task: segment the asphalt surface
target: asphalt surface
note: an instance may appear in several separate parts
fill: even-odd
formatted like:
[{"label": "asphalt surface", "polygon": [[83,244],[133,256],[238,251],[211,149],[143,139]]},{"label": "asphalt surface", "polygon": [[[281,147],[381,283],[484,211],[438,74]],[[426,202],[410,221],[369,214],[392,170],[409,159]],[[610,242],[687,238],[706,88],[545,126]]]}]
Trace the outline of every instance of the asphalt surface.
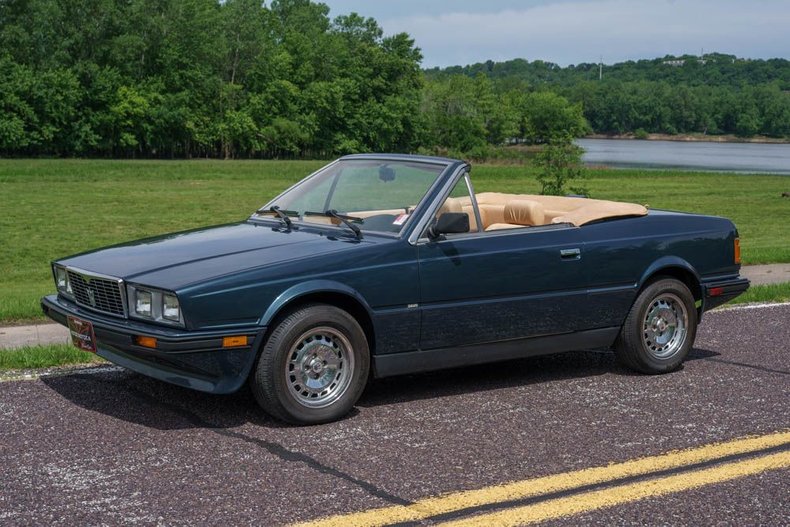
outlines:
[{"label": "asphalt surface", "polygon": [[[149,524],[242,524],[275,525],[410,503],[433,496],[616,463],[748,436],[762,436],[790,430],[790,305],[711,312],[702,323],[692,355],[679,372],[660,376],[635,375],[618,366],[611,353],[587,351],[372,382],[352,415],[340,422],[308,428],[285,427],[261,414],[248,391],[230,396],[213,396],[193,392],[113,368],[79,371],[37,379],[0,382],[0,525]],[[790,469],[778,468],[686,490],[593,509],[548,521],[552,525],[790,525]],[[470,517],[482,512],[470,509],[447,518],[424,518],[423,523]],[[746,457],[742,465],[760,457]]]}]

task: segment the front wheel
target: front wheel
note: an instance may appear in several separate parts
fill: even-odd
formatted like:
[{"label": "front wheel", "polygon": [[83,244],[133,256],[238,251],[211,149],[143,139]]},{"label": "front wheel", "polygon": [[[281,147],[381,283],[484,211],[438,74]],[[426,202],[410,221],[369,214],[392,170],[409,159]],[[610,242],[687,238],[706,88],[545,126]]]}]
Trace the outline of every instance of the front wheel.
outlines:
[{"label": "front wheel", "polygon": [[278,322],[264,346],[251,379],[252,390],[260,406],[269,414],[284,421],[296,424],[319,424],[339,419],[350,411],[364,389],[370,366],[369,348],[364,332],[358,323],[349,313],[333,306],[316,304],[299,308]]},{"label": "front wheel", "polygon": [[693,346],[697,327],[697,315],[693,295],[685,284],[675,279],[665,278],[651,283],[639,294],[624,323],[615,345],[615,352],[621,363],[630,368],[643,373],[652,374],[666,373],[677,369],[685,359]]}]

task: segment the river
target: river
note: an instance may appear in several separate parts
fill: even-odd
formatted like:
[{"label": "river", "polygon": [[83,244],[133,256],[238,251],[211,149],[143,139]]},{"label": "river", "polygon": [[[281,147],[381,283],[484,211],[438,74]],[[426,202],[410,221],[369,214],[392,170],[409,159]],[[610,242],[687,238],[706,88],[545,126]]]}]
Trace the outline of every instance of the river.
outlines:
[{"label": "river", "polygon": [[729,171],[755,173],[770,173],[790,175],[790,144],[730,143],[665,141],[655,140],[596,139],[581,139],[576,142],[586,150],[583,159],[587,165],[595,166],[659,168],[669,168],[714,171]]}]

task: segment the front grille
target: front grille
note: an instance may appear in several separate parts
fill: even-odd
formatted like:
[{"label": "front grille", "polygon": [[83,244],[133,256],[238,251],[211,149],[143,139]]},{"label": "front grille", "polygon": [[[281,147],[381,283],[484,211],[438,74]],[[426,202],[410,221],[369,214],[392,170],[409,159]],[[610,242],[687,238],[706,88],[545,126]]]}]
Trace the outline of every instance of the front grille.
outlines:
[{"label": "front grille", "polygon": [[67,271],[71,287],[77,304],[101,312],[120,317],[125,317],[124,297],[122,287],[122,282],[118,280],[98,277],[68,269]]}]

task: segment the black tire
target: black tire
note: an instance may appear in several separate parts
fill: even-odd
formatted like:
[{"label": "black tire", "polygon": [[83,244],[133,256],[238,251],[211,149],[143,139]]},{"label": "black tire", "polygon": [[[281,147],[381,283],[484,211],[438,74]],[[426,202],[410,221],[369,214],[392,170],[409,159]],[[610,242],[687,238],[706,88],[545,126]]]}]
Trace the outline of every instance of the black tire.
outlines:
[{"label": "black tire", "polygon": [[[623,365],[633,370],[647,374],[659,374],[673,371],[680,367],[692,348],[695,339],[698,321],[694,298],[687,286],[678,280],[670,278],[661,278],[649,284],[641,291],[633,305],[623,325],[615,344],[615,352],[618,359]],[[683,336],[678,330],[682,319],[684,327]],[[674,330],[671,322],[667,325],[667,319],[671,321],[675,317]],[[664,345],[660,342],[665,339],[669,339]]]},{"label": "black tire", "polygon": [[251,388],[258,403],[265,411],[274,417],[293,424],[306,425],[325,423],[339,419],[348,413],[361,395],[367,381],[370,368],[369,346],[364,332],[357,321],[346,311],[330,305],[312,304],[298,308],[277,321],[262,349],[250,379]]}]

